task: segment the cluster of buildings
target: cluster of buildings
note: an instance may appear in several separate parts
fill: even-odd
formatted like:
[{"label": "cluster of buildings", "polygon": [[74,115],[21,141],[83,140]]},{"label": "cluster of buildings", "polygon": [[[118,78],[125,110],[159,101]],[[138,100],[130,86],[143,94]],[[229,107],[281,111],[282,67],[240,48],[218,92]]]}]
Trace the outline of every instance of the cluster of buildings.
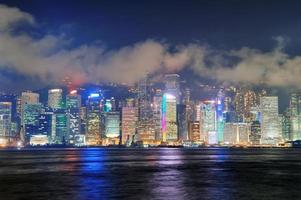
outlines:
[{"label": "cluster of buildings", "polygon": [[156,87],[148,78],[138,83],[136,87],[131,89],[132,97],[121,99],[110,97],[105,97],[100,90],[93,91],[87,96],[82,96],[77,90],[65,91],[61,88],[48,90],[47,102],[41,102],[39,93],[28,91],[23,92],[14,101],[0,101],[0,146],[35,145],[102,146],[114,145],[135,146],[157,146],[161,145],[206,146],[216,145],[227,146],[278,146],[290,141],[301,140],[301,94],[291,94],[289,108],[280,116],[278,109],[278,96],[270,96],[264,91],[256,92],[250,89],[230,87],[217,89],[215,97],[208,99],[191,99],[191,90],[187,87],[181,87],[180,76],[176,74],[167,74],[164,78],[163,87]]}]

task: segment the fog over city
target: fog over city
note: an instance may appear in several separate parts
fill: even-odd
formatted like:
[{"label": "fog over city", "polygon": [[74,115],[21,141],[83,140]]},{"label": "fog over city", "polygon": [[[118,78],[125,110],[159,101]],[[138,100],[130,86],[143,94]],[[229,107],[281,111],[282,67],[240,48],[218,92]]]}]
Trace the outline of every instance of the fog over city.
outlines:
[{"label": "fog over city", "polygon": [[75,47],[72,43],[77,39],[63,32],[57,35],[44,33],[35,37],[35,33],[43,22],[30,13],[23,11],[17,7],[13,7],[2,4],[0,8],[0,59],[1,75],[1,80],[7,88],[13,88],[14,84],[22,85],[22,80],[15,84],[13,77],[4,76],[7,72],[24,77],[24,83],[30,79],[30,83],[59,84],[67,75],[76,84],[103,82],[109,82],[133,84],[151,74],[159,72],[166,73],[176,73],[185,68],[189,68],[201,78],[206,77],[221,83],[248,84],[253,85],[264,84],[270,86],[291,86],[299,88],[301,84],[301,59],[299,55],[291,56],[283,50],[288,40],[281,36],[271,36],[275,43],[274,47],[268,51],[264,51],[244,46],[226,51],[217,49],[209,45],[198,42],[192,43],[178,43],[174,44],[163,40],[150,38],[115,49],[106,47],[105,42],[96,41],[88,44],[83,43]]}]

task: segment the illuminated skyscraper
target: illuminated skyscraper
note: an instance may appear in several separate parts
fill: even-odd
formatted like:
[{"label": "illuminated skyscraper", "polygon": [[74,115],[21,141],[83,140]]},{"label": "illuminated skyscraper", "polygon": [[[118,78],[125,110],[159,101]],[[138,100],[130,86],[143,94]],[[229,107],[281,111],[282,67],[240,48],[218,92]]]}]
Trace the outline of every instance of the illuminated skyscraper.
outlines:
[{"label": "illuminated skyscraper", "polygon": [[164,78],[165,82],[165,93],[170,94],[176,97],[176,100],[178,104],[180,101],[180,76],[177,74],[166,74]]},{"label": "illuminated skyscraper", "polygon": [[21,115],[21,121],[22,131],[20,136],[22,141],[26,140],[25,139],[25,134],[24,129],[25,131],[24,120],[24,109],[26,104],[35,104],[39,103],[39,95],[38,93],[34,93],[30,91],[26,91],[21,93],[20,109]]},{"label": "illuminated skyscraper", "polygon": [[149,77],[146,77],[146,79],[141,81],[138,85],[138,116],[137,131],[137,135],[135,135],[135,141],[140,142],[138,143],[148,144],[153,143],[155,140],[155,124],[152,107],[152,95],[151,84],[149,80]]},{"label": "illuminated skyscraper", "polygon": [[149,79],[148,77],[140,82],[139,81],[138,88],[138,113],[139,121],[141,121],[150,120],[152,117],[152,110],[151,105],[152,101],[151,94],[152,94],[151,89],[151,84]]},{"label": "illuminated skyscraper", "polygon": [[40,114],[38,119],[39,121],[38,133],[41,135],[45,135],[50,139],[47,141],[51,141],[52,139],[51,135],[52,133],[52,124],[53,112],[50,110],[45,110],[44,113]]},{"label": "illuminated skyscraper", "polygon": [[21,97],[21,107],[25,105],[26,104],[35,104],[39,102],[39,95],[38,93],[34,93],[30,91],[25,91],[27,92],[22,92]]},{"label": "illuminated skyscraper", "polygon": [[201,141],[202,141],[208,144],[216,144],[218,143],[217,126],[217,119],[216,106],[216,102],[214,101],[203,101],[202,103],[201,101],[200,108],[201,112],[200,113],[200,127]]},{"label": "illuminated skyscraper", "polygon": [[291,127],[291,139],[294,140],[300,140],[301,138],[301,94],[293,93],[292,95],[291,93],[290,106],[289,104]]},{"label": "illuminated skyscraper", "polygon": [[134,136],[136,132],[136,127],[138,119],[138,111],[137,107],[131,106],[127,106],[129,107],[123,107],[122,110],[122,144],[124,144],[128,146],[132,144],[132,141]]},{"label": "illuminated skyscraper", "polygon": [[59,110],[55,110],[54,113],[52,122],[55,127],[54,126],[55,134],[55,139],[53,142],[57,144],[65,144],[68,142],[67,139],[67,117],[66,110],[64,109],[57,109]]},{"label": "illuminated skyscraper", "polygon": [[63,93],[62,89],[50,89],[48,92],[48,106],[53,109],[59,109],[63,108],[62,91]]},{"label": "illuminated skyscraper", "polygon": [[236,118],[236,122],[243,122],[244,112],[244,94],[242,90],[237,90],[234,98],[234,103]]},{"label": "illuminated skyscraper", "polygon": [[262,118],[261,127],[261,132],[262,130],[261,139],[261,144],[270,145],[277,145],[280,141],[281,137],[280,130],[279,118],[278,107],[278,97],[276,96],[265,96],[260,98],[261,120]]},{"label": "illuminated skyscraper", "polygon": [[257,106],[257,96],[255,92],[251,90],[247,90],[244,94],[244,122],[249,122],[254,121],[256,116],[251,112],[252,108]]},{"label": "illuminated skyscraper", "polygon": [[188,124],[188,130],[189,140],[193,142],[200,142],[200,125],[199,121],[197,121],[191,122],[191,120]]},{"label": "illuminated skyscraper", "polygon": [[[182,104],[178,104],[177,107],[177,116],[178,132],[178,136],[180,141],[183,141],[188,140],[189,136],[189,132],[188,121],[189,123],[187,112],[187,106]],[[198,130],[200,136],[200,129],[199,131]]]},{"label": "illuminated skyscraper", "polygon": [[12,103],[10,102],[0,102],[0,137],[2,141],[5,141],[5,143],[8,143],[10,140],[12,136],[11,133],[11,129],[12,107]]},{"label": "illuminated skyscraper", "polygon": [[223,140],[224,126],[225,122],[224,115],[224,93],[221,89],[218,93],[216,103],[217,103],[216,107],[217,121],[217,129],[218,143],[221,143]]},{"label": "illuminated skyscraper", "polygon": [[232,107],[232,101],[231,97],[227,96],[224,98],[224,111],[227,112],[231,112],[233,110]]},{"label": "illuminated skyscraper", "polygon": [[171,94],[166,93],[163,95],[162,106],[162,130],[163,142],[174,142],[178,140],[177,127],[177,112],[176,108],[177,102],[176,97]]},{"label": "illuminated skyscraper", "polygon": [[86,141],[88,145],[97,145],[101,144],[101,118],[100,111],[102,110],[101,103],[101,98],[99,94],[97,93],[91,93],[88,99],[87,106],[87,122],[86,127],[87,125]]},{"label": "illuminated skyscraper", "polygon": [[120,113],[118,112],[108,112],[106,113],[105,114],[105,138],[107,142],[107,144],[112,144],[117,145],[119,144],[120,136]]},{"label": "illuminated skyscraper", "polygon": [[226,145],[248,145],[249,142],[250,126],[248,123],[226,123],[224,129],[224,138],[223,143]]},{"label": "illuminated skyscraper", "polygon": [[183,94],[183,99],[182,103],[185,105],[189,104],[190,102],[190,100],[191,92],[189,88],[185,88],[184,95]]},{"label": "illuminated skyscraper", "polygon": [[260,145],[261,135],[261,125],[259,121],[253,121],[252,123],[251,121],[250,133],[249,140],[251,145]]},{"label": "illuminated skyscraper", "polygon": [[69,144],[74,144],[75,142],[75,137],[80,134],[81,134],[81,123],[80,114],[81,100],[81,96],[77,94],[77,92],[76,90],[72,90],[66,97],[66,101],[67,117],[67,133],[68,131],[67,137],[66,139]]},{"label": "illuminated skyscraper", "polygon": [[162,141],[162,112],[162,92],[161,90],[157,90],[155,95],[153,99],[152,110],[153,108],[153,117],[155,125],[155,137],[156,141]]},{"label": "illuminated skyscraper", "polygon": [[78,95],[76,90],[72,90],[66,97],[66,108],[69,109],[74,109],[72,108],[79,109],[81,106],[81,97],[79,94]]},{"label": "illuminated skyscraper", "polygon": [[38,126],[39,128],[39,115],[41,114],[43,106],[39,103],[35,103],[37,104],[26,104],[25,103],[23,113],[24,111],[23,117],[24,115],[23,124],[24,122],[25,139],[25,143],[27,143],[30,141],[30,137],[34,135],[38,135],[39,133]]},{"label": "illuminated skyscraper", "polygon": [[[112,110],[112,101],[111,100],[113,99],[106,99],[104,107],[104,112],[111,112]],[[113,101],[115,104],[115,101],[113,98],[114,101]]]}]

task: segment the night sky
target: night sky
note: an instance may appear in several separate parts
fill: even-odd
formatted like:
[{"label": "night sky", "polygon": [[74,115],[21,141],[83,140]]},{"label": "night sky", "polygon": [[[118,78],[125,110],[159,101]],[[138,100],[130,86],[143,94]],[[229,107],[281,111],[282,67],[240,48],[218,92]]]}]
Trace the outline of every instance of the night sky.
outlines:
[{"label": "night sky", "polygon": [[[189,72],[199,79],[208,79],[214,82],[253,86],[264,85],[268,87],[285,90],[289,88],[299,89],[301,84],[301,60],[300,56],[301,46],[301,1],[240,1],[236,0],[220,1],[216,0],[190,1],[94,1],[90,0],[80,1],[51,1],[29,0],[25,1],[10,0],[1,2],[0,19],[0,83],[2,90],[39,88],[45,85],[56,85],[66,76],[70,76],[76,84],[100,82],[134,83],[142,79],[148,73],[162,74],[168,72],[179,73],[186,77]],[[118,75],[122,71],[122,76]]]},{"label": "night sky", "polygon": [[55,34],[59,34],[63,33],[74,39],[76,44],[89,43],[99,40],[105,44],[110,48],[117,48],[121,46],[128,45],[150,38],[176,43],[187,43],[196,42],[207,43],[217,48],[228,49],[239,48],[243,46],[265,50],[270,50],[275,44],[272,37],[283,36],[293,43],[287,46],[288,49],[296,53],[300,48],[301,41],[300,37],[301,33],[301,17],[300,13],[301,5],[300,1],[255,1],[257,0],[247,1],[232,0],[222,1],[218,0],[180,1],[169,0],[163,1],[96,1],[90,0],[86,1],[70,1],[66,0],[62,1],[49,1],[29,0],[25,1],[11,0],[0,2],[9,6],[18,8],[31,14],[42,24],[39,31],[49,32]]}]

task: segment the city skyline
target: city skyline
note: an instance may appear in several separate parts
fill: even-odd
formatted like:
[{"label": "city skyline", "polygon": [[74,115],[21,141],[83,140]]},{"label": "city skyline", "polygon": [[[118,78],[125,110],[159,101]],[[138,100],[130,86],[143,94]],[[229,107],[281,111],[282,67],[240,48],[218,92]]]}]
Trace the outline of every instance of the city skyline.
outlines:
[{"label": "city skyline", "polygon": [[175,199],[214,199],[264,200],[301,199],[301,156],[301,1],[234,0],[32,0],[0,0],[0,200],[37,199],[76,199],[80,200],[107,199]]},{"label": "city skyline", "polygon": [[106,85],[92,86],[69,89],[69,87],[44,89],[44,92],[25,91],[17,95],[5,94],[0,94],[0,138],[1,146],[69,146],[73,147],[94,146],[114,146],[137,147],[176,146],[199,147],[222,146],[277,147],[286,147],[296,145],[301,141],[300,92],[291,93],[288,99],[289,105],[283,112],[279,112],[279,97],[264,90],[256,91],[246,87],[203,85],[202,97],[193,98],[191,94],[192,90],[185,82],[181,81],[181,76],[177,74],[164,74],[164,81],[159,84],[157,79],[154,83],[148,75],[134,86],[123,87],[123,96],[115,95],[121,92],[120,85],[113,85],[105,89]]}]

